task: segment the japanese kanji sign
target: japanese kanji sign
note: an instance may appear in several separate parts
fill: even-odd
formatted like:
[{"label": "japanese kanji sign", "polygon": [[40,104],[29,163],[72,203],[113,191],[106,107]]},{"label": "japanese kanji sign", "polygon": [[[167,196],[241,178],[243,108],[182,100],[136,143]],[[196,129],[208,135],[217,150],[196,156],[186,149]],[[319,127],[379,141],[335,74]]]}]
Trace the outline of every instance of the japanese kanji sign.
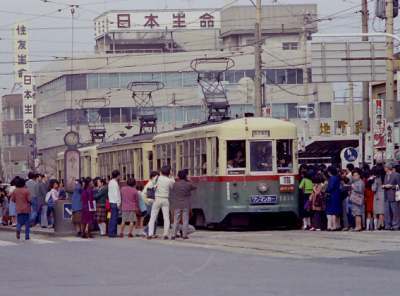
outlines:
[{"label": "japanese kanji sign", "polygon": [[34,120],[34,104],[35,106],[34,97],[34,91],[33,78],[31,72],[28,73],[24,73],[23,78],[22,86],[23,106],[23,126],[24,134],[34,134],[35,132],[34,127],[35,129]]},{"label": "japanese kanji sign", "polygon": [[218,29],[220,26],[220,12],[208,12],[203,9],[176,10],[168,9],[166,10],[154,10],[146,11],[142,10],[132,11],[124,11],[118,12],[112,11],[102,15],[95,19],[95,28],[96,36],[111,32],[128,31],[152,31],[170,29],[170,30],[191,29]]},{"label": "japanese kanji sign", "polygon": [[24,134],[34,134],[35,132],[34,105],[35,105],[34,96],[34,81],[29,65],[29,55],[28,32],[27,28],[24,24],[20,23],[15,25],[14,30],[14,44],[15,58],[14,62],[15,66],[15,84],[19,84],[22,88],[22,93],[23,101],[22,99],[23,123],[23,130]]},{"label": "japanese kanji sign", "polygon": [[15,68],[15,83],[22,85],[24,73],[29,71],[28,62],[28,50],[29,52],[28,43],[28,34],[27,27],[23,24],[18,24],[14,26],[14,47],[15,57],[14,61],[15,65],[14,70]]}]

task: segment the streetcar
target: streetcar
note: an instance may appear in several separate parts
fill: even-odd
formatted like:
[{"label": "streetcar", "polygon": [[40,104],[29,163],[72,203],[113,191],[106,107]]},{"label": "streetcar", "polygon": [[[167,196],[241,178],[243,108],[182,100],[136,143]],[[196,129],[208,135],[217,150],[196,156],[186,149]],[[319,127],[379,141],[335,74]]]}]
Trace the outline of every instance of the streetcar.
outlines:
[{"label": "streetcar", "polygon": [[138,182],[138,183],[143,185],[148,178],[153,168],[153,134],[143,134],[99,144],[97,149],[98,157],[98,170],[101,177],[106,179],[110,179],[111,172],[117,168],[121,173],[122,182],[134,177]]},{"label": "streetcar", "polygon": [[[297,129],[293,123],[271,118],[244,117],[243,118],[189,125],[175,130],[156,134],[144,134],[102,143],[97,146],[81,148],[82,176],[101,177],[109,179],[112,171],[117,168],[121,173],[122,182],[134,176],[139,185],[145,185],[152,170],[158,171],[165,165],[170,166],[174,177],[179,170],[186,169],[197,188],[192,195],[191,223],[197,227],[217,228],[222,227],[246,227],[251,225],[296,226],[298,219],[298,171],[297,146]],[[58,163],[63,167],[63,154],[60,154]],[[91,157],[85,159],[86,153],[90,153]],[[63,168],[58,173],[62,179]]]},{"label": "streetcar", "polygon": [[153,139],[153,146],[154,169],[158,170],[164,165],[169,165],[174,175],[180,170],[187,169],[191,179],[197,187],[192,196],[192,223],[198,227],[216,227],[220,226],[235,227],[248,226],[252,224],[262,224],[273,223],[282,217],[283,224],[296,226],[298,214],[298,166],[296,149],[297,145],[297,129],[293,123],[276,119],[266,118],[245,117],[236,119],[189,127],[156,135]]}]

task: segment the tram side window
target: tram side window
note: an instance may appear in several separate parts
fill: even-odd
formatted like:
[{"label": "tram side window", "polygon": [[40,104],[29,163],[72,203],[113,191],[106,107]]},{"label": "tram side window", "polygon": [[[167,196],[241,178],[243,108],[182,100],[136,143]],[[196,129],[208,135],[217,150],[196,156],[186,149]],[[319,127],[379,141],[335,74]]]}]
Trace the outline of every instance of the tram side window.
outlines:
[{"label": "tram side window", "polygon": [[278,140],[276,149],[277,151],[277,167],[278,173],[289,173],[293,172],[293,144],[292,140]]},{"label": "tram side window", "polygon": [[[154,168],[153,167],[153,152],[151,151],[149,151],[147,157],[149,165],[150,172],[151,170],[152,172]],[[149,176],[145,176],[146,179]]]},{"label": "tram side window", "polygon": [[256,141],[250,143],[250,153],[251,171],[256,172],[269,172],[273,170],[272,155],[272,142],[270,141]]},{"label": "tram side window", "polygon": [[246,143],[243,139],[238,141],[227,141],[227,168],[229,169],[242,168],[246,168]]}]

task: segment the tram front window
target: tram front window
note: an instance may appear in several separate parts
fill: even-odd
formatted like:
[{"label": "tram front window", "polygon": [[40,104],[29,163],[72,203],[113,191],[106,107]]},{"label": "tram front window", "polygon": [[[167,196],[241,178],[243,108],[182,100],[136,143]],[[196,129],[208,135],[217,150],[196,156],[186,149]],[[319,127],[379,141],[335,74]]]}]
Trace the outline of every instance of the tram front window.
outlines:
[{"label": "tram front window", "polygon": [[257,141],[255,142],[251,142],[250,145],[251,154],[250,155],[251,167],[251,171],[256,172],[269,172],[273,170],[272,157],[272,142],[270,141]]},{"label": "tram front window", "polygon": [[227,168],[229,169],[246,168],[246,154],[245,141],[239,140],[241,141],[227,141]]},{"label": "tram front window", "polygon": [[293,172],[293,144],[292,140],[278,140],[276,149],[277,149],[277,167],[278,173],[289,173]]}]

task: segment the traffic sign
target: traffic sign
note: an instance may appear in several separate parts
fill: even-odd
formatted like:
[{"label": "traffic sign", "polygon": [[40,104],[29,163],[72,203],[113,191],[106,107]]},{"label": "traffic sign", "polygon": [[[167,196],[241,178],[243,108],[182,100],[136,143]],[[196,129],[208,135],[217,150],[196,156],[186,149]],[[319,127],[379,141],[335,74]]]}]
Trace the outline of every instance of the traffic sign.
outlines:
[{"label": "traffic sign", "polygon": [[344,159],[348,162],[353,162],[357,160],[358,156],[358,152],[355,148],[351,147],[345,149],[343,155]]},{"label": "traffic sign", "polygon": [[72,218],[72,204],[64,204],[63,207],[63,216],[64,220],[71,220]]}]

